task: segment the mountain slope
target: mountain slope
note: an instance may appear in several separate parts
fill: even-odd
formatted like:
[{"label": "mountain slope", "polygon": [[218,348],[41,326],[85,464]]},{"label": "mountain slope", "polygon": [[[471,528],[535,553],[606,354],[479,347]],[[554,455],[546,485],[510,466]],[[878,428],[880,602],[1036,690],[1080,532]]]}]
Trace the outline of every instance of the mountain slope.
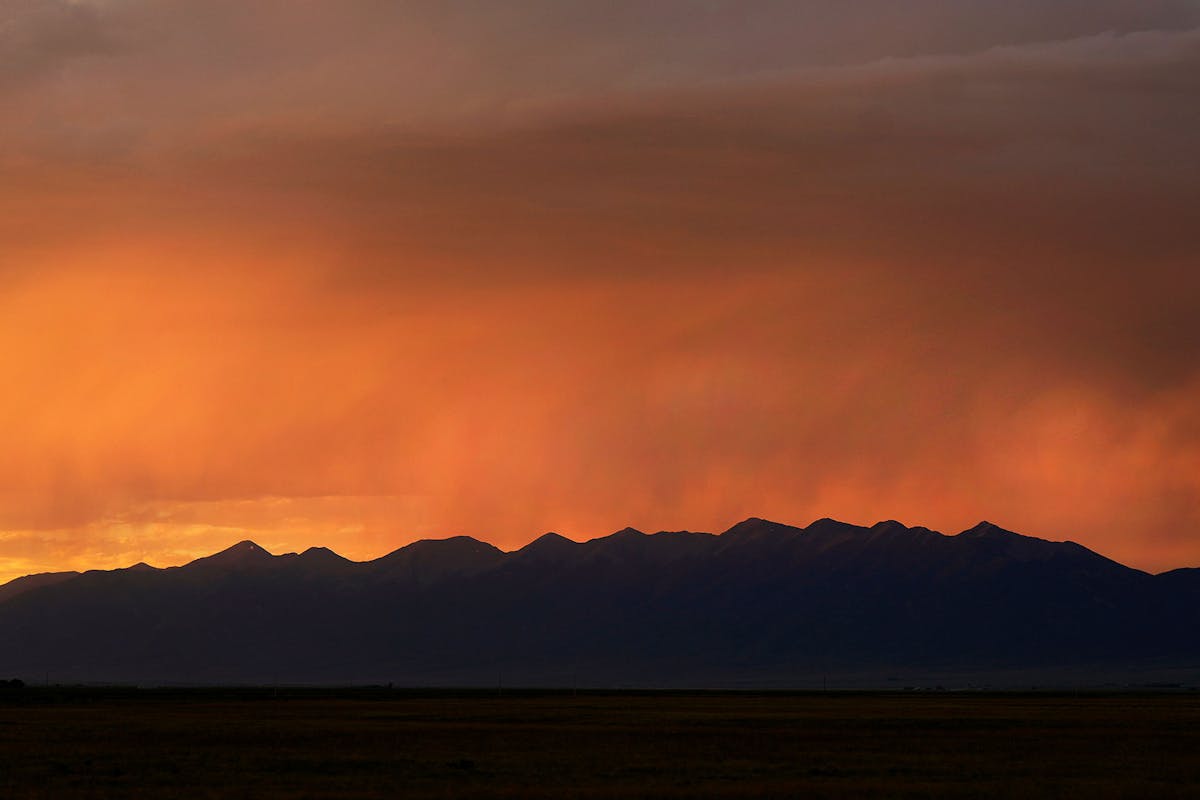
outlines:
[{"label": "mountain slope", "polygon": [[44,586],[48,586],[63,582],[79,575],[77,571],[64,571],[66,572],[42,573],[19,577],[0,586],[0,603],[25,592]]},{"label": "mountain slope", "polygon": [[249,541],[179,568],[94,572],[0,586],[0,674],[56,675],[59,679],[197,682],[350,681],[475,685],[492,683],[630,685],[796,684],[828,672],[881,676],[918,669],[968,673],[1095,666],[1119,669],[1200,664],[1199,570],[1181,570],[1155,577],[1123,566],[1078,545],[1022,536],[985,522],[954,537],[888,520],[867,528],[824,518],[803,529],[751,518],[718,535],[684,532],[646,534],[631,528],[581,544],[550,533],[511,554],[467,537],[418,542],[371,562],[353,563],[324,548],[277,556]]}]

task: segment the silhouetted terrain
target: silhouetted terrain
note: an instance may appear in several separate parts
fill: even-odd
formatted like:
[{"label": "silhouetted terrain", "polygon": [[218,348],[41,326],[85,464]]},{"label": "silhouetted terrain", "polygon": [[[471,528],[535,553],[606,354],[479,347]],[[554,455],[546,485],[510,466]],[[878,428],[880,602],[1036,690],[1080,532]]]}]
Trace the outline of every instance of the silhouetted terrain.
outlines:
[{"label": "silhouetted terrain", "polygon": [[720,534],[624,531],[580,544],[551,533],[510,554],[467,537],[417,542],[374,561],[357,564],[321,547],[276,557],[250,541],[175,569],[147,567],[23,578],[0,588],[0,675],[63,681],[218,682],[369,682],[426,685],[660,686],[889,685],[928,675],[953,675],[1001,684],[1044,674],[1063,682],[1095,683],[1113,676],[1200,671],[1200,569],[1178,570],[1155,576],[1113,562],[1079,545],[1024,537],[986,523],[953,536],[889,521],[865,528],[824,518],[803,529],[751,518]]}]

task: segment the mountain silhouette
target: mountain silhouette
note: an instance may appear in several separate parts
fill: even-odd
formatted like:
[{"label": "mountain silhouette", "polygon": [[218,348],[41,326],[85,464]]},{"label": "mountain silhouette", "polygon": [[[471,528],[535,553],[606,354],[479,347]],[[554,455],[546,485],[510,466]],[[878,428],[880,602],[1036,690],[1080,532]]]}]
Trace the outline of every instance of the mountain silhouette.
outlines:
[{"label": "mountain silhouette", "polygon": [[681,531],[648,534],[631,528],[581,543],[550,532],[511,554],[469,537],[419,541],[370,562],[353,562],[323,547],[276,556],[249,540],[181,567],[27,575],[0,587],[0,675],[53,676],[55,680],[189,683],[292,682],[386,682],[415,685],[794,686],[841,680],[847,685],[884,685],[908,675],[956,675],[983,683],[1018,675],[1076,682],[1083,676],[1200,673],[1200,568],[1153,575],[1126,567],[1077,544],[1027,537],[986,522],[952,536],[887,520],[868,527],[821,518],[804,529],[751,517],[719,535]]},{"label": "mountain silhouette", "polygon": [[182,569],[193,571],[226,571],[251,569],[275,564],[281,558],[285,559],[296,555],[282,556],[275,556],[254,542],[245,540],[211,556],[200,558],[185,565]]},{"label": "mountain silhouette", "polygon": [[0,586],[0,603],[12,597],[35,588],[57,584],[81,574],[75,571],[64,571],[66,572],[42,573],[20,577]]}]

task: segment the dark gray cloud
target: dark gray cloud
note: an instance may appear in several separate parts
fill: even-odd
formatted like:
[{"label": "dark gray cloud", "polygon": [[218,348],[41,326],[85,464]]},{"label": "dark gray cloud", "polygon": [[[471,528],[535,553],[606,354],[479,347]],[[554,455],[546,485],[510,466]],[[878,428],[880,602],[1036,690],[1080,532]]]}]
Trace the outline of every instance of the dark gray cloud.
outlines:
[{"label": "dark gray cloud", "polygon": [[[699,84],[800,67],[862,63],[883,59],[974,52],[989,48],[1143,30],[1177,30],[1200,25],[1200,5],[1179,0],[1080,2],[1017,2],[925,0],[844,4],[828,0],[774,1],[567,2],[539,0],[498,3],[475,0],[388,2],[373,0],[330,2],[263,0],[9,0],[0,20],[0,86],[40,89],[30,100],[41,113],[89,129],[119,117],[148,136],[175,135],[218,114],[229,121],[284,114],[311,124],[348,117],[403,124],[521,117],[531,104],[565,98]],[[80,58],[119,51],[123,57],[64,71],[63,66]]]},{"label": "dark gray cloud", "polygon": [[106,23],[104,12],[98,7],[66,0],[7,0],[0,10],[0,91],[36,82],[62,69],[74,60],[113,52],[117,47],[116,35]]},{"label": "dark gray cloud", "polygon": [[101,213],[80,226],[134,234],[149,212],[159,225],[204,223],[248,238],[306,239],[340,253],[334,281],[344,289],[579,281],[648,275],[857,273],[847,280],[889,288],[896,318],[921,329],[930,310],[948,323],[989,334],[1002,330],[1013,350],[1064,350],[1063,363],[1153,382],[1182,380],[1192,373],[1200,330],[1193,320],[1200,284],[1194,265],[1200,254],[1200,150],[1200,33],[1146,32],[858,65],[791,70],[759,78],[549,104],[528,120],[469,131],[408,132],[404,127],[354,124],[322,131],[283,121],[255,122],[179,142],[154,161],[136,161],[85,177],[82,205],[112,192]]}]

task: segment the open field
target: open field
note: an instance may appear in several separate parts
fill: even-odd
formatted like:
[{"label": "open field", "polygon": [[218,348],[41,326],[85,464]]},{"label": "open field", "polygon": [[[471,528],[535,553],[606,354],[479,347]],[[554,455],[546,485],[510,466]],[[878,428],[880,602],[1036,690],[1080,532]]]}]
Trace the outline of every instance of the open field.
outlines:
[{"label": "open field", "polygon": [[0,797],[12,799],[76,797],[416,798],[473,797],[1053,797],[1058,798],[1195,797],[1200,790],[1200,694],[912,694],[412,692],[380,690],[114,690],[41,688],[0,694]]}]

